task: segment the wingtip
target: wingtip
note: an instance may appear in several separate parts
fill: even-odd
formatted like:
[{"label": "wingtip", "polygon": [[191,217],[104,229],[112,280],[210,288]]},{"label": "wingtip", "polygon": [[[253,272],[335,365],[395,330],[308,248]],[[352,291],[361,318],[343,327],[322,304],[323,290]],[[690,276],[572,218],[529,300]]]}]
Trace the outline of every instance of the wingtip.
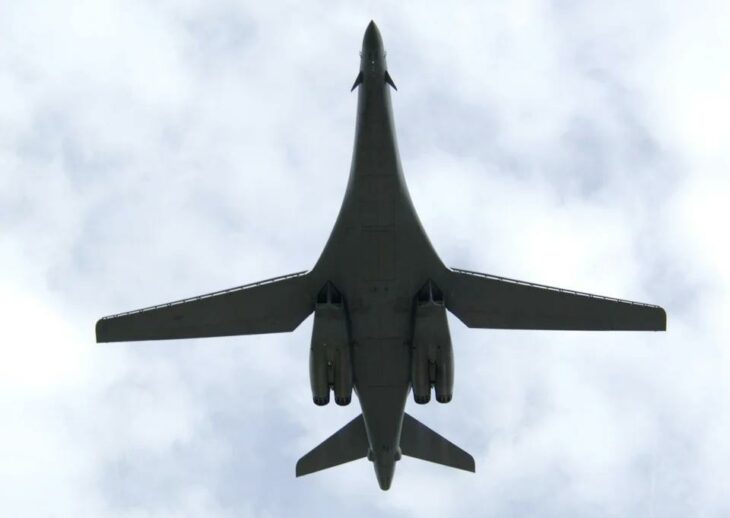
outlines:
[{"label": "wingtip", "polygon": [[667,314],[665,309],[661,307],[659,308],[660,312],[660,325],[658,330],[661,331],[666,331],[667,329]]},{"label": "wingtip", "polygon": [[95,333],[96,343],[103,343],[107,340],[104,339],[104,333],[106,325],[105,319],[101,318],[96,322],[95,327]]},{"label": "wingtip", "polygon": [[298,478],[302,476],[303,475],[301,465],[301,459],[296,463],[295,468],[295,477]]}]

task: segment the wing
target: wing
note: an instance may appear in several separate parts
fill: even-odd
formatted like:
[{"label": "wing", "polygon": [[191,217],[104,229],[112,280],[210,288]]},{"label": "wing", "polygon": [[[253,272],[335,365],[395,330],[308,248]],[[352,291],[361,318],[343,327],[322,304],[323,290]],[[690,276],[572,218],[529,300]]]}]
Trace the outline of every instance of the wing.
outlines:
[{"label": "wing", "polygon": [[101,318],[96,325],[97,342],[107,342],[193,338],[252,334],[286,332],[294,330],[313,310],[313,300],[307,282],[307,272],[301,272],[252,284],[147,308]]},{"label": "wing", "polygon": [[446,307],[465,324],[473,328],[565,330],[628,330],[661,331],[666,330],[666,313],[661,307],[535,284],[457,269],[451,269],[447,276],[445,299]]}]

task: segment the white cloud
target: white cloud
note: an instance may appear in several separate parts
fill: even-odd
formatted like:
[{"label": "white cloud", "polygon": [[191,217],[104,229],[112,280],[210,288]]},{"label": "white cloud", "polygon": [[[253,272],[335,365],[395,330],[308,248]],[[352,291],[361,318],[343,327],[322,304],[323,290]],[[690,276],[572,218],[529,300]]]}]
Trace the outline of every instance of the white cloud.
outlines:
[{"label": "white cloud", "polygon": [[[692,8],[677,4],[505,2],[459,8],[438,2],[416,8],[372,2],[359,7],[292,4],[110,3],[17,2],[0,7],[0,175],[0,308],[4,324],[0,355],[0,478],[2,511],[15,516],[221,516],[343,513],[429,516],[447,512],[556,516],[724,516],[730,509],[724,485],[730,463],[728,386],[727,207],[728,84],[727,9],[711,1]],[[310,323],[290,335],[102,346],[92,344],[94,319],[104,314],[312,267],[333,223],[347,182],[356,102],[347,91],[355,75],[361,32],[371,17],[381,26],[398,90],[394,105],[404,167],[414,201],[437,249],[450,265],[662,304],[669,312],[669,333],[659,335],[469,331],[452,318],[457,367],[455,402],[407,410],[478,457],[476,476],[406,459],[399,464],[392,491],[380,493],[369,464],[361,462],[295,481],[294,460],[357,413],[357,407],[316,409],[310,402],[306,369]]]}]

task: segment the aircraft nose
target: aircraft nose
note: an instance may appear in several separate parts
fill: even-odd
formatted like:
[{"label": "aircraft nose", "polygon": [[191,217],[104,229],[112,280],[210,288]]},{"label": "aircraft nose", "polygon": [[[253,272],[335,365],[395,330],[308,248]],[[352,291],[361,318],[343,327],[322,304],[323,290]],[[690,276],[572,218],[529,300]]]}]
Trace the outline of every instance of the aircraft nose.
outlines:
[{"label": "aircraft nose", "polygon": [[363,52],[381,52],[383,48],[383,43],[381,35],[375,23],[371,20],[366,29],[363,40]]}]

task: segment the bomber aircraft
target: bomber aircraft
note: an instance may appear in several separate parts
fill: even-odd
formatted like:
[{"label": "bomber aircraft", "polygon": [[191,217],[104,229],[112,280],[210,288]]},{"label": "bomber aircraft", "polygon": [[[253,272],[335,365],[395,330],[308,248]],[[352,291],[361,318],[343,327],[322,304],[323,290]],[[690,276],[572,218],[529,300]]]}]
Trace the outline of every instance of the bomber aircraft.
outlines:
[{"label": "bomber aircraft", "polygon": [[380,489],[390,488],[396,462],[404,455],[468,471],[476,471],[473,457],[404,412],[409,391],[418,405],[430,402],[432,390],[439,404],[452,400],[454,377],[453,351],[447,320],[448,310],[469,328],[553,330],[616,330],[661,331],[666,329],[666,313],[661,307],[552,287],[447,267],[439,258],[421,224],[407,190],[397,148],[389,90],[397,88],[388,71],[382,37],[372,20],[364,33],[359,72],[352,88],[359,88],[354,151],[345,196],[333,230],[313,269],[251,284],[103,318],[96,323],[97,342],[177,339],[291,332],[314,312],[309,364],[312,397],[315,405],[328,405],[332,391],[337,405],[349,405],[354,391],[359,400],[362,413],[299,460],[296,465],[297,477],[366,457],[372,461]]}]

